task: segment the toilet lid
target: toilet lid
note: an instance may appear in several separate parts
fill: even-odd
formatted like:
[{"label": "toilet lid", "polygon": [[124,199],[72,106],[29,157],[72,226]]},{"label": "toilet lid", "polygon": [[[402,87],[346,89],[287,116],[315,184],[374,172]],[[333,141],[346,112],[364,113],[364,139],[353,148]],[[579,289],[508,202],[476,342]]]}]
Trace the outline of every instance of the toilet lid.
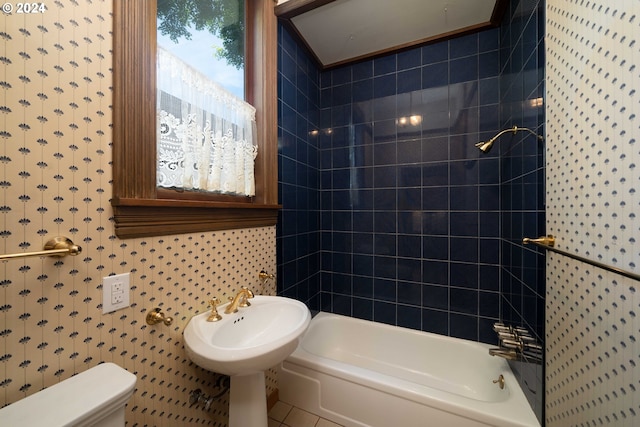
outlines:
[{"label": "toilet lid", "polygon": [[0,425],[28,427],[45,425],[54,427],[61,426],[76,426],[91,422],[92,424],[126,404],[133,392],[136,381],[136,376],[112,363],[103,363],[32,395],[0,409]]}]

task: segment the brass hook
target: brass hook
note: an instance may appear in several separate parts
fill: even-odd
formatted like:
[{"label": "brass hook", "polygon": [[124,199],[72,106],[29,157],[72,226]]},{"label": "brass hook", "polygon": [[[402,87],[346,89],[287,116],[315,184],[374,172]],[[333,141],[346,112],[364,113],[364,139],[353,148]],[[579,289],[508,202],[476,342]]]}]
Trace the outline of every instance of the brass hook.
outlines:
[{"label": "brass hook", "polygon": [[147,325],[154,325],[161,322],[167,326],[171,325],[173,321],[173,317],[165,317],[164,313],[162,313],[160,308],[157,307],[147,313],[146,320]]},{"label": "brass hook", "polygon": [[266,273],[263,269],[259,274],[259,278],[263,285],[266,281],[267,280],[276,278],[275,277],[275,275],[273,274]]}]

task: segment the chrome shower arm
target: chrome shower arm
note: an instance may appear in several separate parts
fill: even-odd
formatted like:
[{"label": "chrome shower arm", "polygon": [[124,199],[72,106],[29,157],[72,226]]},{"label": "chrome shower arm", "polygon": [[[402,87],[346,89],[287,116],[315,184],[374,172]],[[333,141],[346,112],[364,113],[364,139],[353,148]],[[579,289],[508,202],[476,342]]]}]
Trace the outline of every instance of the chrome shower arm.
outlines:
[{"label": "chrome shower arm", "polygon": [[523,128],[515,126],[513,128],[508,131],[514,131],[514,135],[517,131],[526,131],[530,133],[532,135],[536,136],[537,139],[541,141],[544,141],[544,138],[540,135],[539,135],[530,129],[528,128]]},{"label": "chrome shower arm", "polygon": [[519,131],[526,131],[535,136],[541,141],[544,140],[542,136],[537,134],[530,129],[516,126],[513,126],[513,128],[507,129],[501,131],[493,137],[486,141],[482,141],[475,144],[475,146],[483,152],[486,153],[490,150],[493,144],[499,137],[508,132],[513,132],[513,135]]},{"label": "chrome shower arm", "polygon": [[[519,128],[516,126],[512,127],[514,128],[509,129],[505,129],[501,131],[490,140],[495,140],[504,134],[508,132],[513,132],[514,136],[515,135]],[[525,128],[521,128],[519,129],[523,129]]]}]

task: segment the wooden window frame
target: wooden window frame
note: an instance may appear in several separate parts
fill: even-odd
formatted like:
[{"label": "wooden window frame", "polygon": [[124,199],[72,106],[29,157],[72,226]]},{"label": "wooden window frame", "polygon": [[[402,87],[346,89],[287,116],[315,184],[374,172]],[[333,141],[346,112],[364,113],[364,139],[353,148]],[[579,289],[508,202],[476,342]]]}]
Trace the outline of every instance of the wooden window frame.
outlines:
[{"label": "wooden window frame", "polygon": [[256,109],[258,153],[255,166],[256,196],[252,198],[227,196],[213,198],[202,193],[174,191],[156,188],[156,71],[157,17],[156,0],[114,0],[113,61],[113,196],[111,200],[114,214],[115,234],[121,238],[144,237],[227,229],[269,226],[276,225],[278,212],[277,175],[277,19],[274,15],[274,0],[251,0],[246,2],[247,56],[245,87],[246,98]]}]

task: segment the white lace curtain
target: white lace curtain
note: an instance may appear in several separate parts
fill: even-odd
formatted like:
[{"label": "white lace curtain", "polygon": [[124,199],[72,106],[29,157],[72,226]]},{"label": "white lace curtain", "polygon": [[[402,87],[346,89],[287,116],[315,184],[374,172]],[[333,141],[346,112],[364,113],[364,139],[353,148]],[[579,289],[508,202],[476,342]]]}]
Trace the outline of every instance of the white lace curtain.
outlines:
[{"label": "white lace curtain", "polygon": [[255,108],[226,90],[158,45],[157,70],[158,159],[157,174],[157,186],[167,188],[176,188],[251,196],[255,196],[254,162],[257,152],[255,122]]}]

